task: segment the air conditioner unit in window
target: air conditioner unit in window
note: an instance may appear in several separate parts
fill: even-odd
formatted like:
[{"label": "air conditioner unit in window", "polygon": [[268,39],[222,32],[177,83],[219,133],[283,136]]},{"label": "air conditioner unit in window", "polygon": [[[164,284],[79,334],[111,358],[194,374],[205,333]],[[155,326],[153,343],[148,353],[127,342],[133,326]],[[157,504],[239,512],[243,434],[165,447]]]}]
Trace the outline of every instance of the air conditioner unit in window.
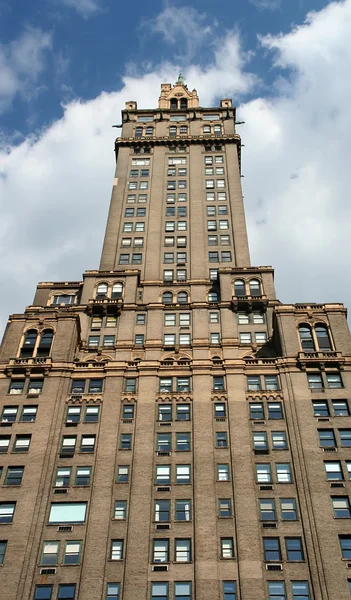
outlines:
[{"label": "air conditioner unit in window", "polygon": [[41,568],[40,571],[40,575],[55,575],[56,573],[56,568]]}]

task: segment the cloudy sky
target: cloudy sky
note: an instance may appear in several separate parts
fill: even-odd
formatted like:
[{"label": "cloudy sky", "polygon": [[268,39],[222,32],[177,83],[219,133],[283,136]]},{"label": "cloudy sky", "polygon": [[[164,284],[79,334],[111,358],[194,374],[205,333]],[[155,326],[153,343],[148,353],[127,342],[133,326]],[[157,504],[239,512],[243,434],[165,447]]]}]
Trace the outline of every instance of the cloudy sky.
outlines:
[{"label": "cloudy sky", "polygon": [[351,252],[349,174],[351,170],[351,0],[223,0],[219,4],[209,0],[153,0],[122,3],[112,0],[0,0],[0,278],[1,284],[0,333],[9,313],[20,312],[31,303],[37,281],[80,280],[83,270],[98,268],[114,170],[113,141],[117,131],[110,126],[120,122],[120,112],[126,100],[137,100],[140,107],[156,107],[161,82],[174,82],[181,69],[190,88],[197,88],[202,106],[215,105],[222,96],[232,97],[245,124],[239,127],[243,140],[243,182],[252,264],[275,266],[277,295],[282,302],[342,302],[351,307],[351,291],[348,262]]}]

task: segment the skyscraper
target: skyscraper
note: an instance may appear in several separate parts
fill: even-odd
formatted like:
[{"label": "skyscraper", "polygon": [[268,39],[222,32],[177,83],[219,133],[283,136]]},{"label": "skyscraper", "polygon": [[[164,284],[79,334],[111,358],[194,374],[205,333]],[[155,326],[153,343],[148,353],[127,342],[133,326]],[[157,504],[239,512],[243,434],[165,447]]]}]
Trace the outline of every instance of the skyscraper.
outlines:
[{"label": "skyscraper", "polygon": [[240,175],[241,137],[236,133],[235,110],[230,99],[222,99],[219,107],[201,108],[196,90],[189,91],[181,76],[174,86],[162,83],[158,109],[138,109],[136,102],[128,101],[122,115],[122,132],[115,144],[116,172],[99,270],[86,271],[81,282],[39,282],[33,304],[9,318],[0,354],[0,541],[1,600],[347,600],[351,595],[351,420],[349,404],[351,345],[343,304],[282,304],[275,296],[272,266],[250,266]]}]

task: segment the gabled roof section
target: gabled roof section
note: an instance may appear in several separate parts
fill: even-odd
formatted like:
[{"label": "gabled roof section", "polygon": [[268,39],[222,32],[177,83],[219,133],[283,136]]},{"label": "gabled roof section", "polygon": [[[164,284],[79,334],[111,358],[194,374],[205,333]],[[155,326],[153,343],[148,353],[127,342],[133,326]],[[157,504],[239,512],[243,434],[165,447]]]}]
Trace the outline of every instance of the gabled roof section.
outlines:
[{"label": "gabled roof section", "polygon": [[[184,77],[180,74],[177,81],[173,86],[169,83],[165,83],[161,84],[161,94],[159,98],[159,108],[162,109],[182,108],[180,101],[182,98],[186,102],[187,108],[195,108],[199,107],[199,98],[195,89],[190,92],[184,81]],[[172,106],[171,100],[179,102],[177,106]]]}]

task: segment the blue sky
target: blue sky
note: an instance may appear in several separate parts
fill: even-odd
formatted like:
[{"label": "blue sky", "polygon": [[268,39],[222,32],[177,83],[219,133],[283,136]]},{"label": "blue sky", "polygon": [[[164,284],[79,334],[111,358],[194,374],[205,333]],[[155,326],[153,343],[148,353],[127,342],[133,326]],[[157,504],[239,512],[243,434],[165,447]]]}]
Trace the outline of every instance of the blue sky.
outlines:
[{"label": "blue sky", "polygon": [[161,82],[174,81],[181,69],[190,88],[197,88],[202,106],[215,105],[221,97],[232,97],[245,124],[240,130],[243,141],[243,182],[252,264],[274,264],[278,297],[284,302],[311,301],[342,302],[351,307],[348,257],[351,251],[349,186],[350,144],[351,0],[222,0],[219,4],[209,0],[121,3],[113,0],[0,0],[0,276],[8,291],[0,309],[0,331],[9,312],[20,312],[31,302],[37,281],[78,280],[85,269],[97,269],[106,220],[114,168],[113,143],[116,132],[110,125],[120,121],[120,112],[126,100],[137,100],[140,107],[156,107]]}]

